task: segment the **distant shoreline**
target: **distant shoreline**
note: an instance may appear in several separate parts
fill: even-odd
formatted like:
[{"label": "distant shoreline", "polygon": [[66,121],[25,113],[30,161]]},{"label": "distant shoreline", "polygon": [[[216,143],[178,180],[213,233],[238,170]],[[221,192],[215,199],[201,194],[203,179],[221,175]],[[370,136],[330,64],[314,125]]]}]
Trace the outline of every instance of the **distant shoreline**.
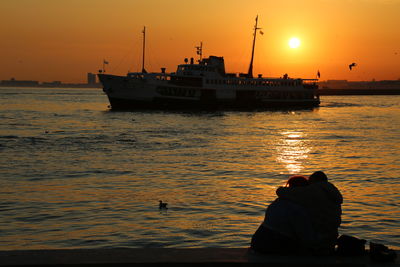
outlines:
[{"label": "distant shoreline", "polygon": [[325,88],[321,89],[318,89],[316,93],[322,96],[327,95],[325,96],[332,95],[400,95],[400,88],[398,89],[347,89],[335,89]]},{"label": "distant shoreline", "polygon": [[32,85],[26,86],[8,85],[4,85],[0,84],[0,88],[22,88],[41,89],[45,88],[62,89],[101,89],[103,88],[99,85],[95,85],[77,84],[64,84],[60,86],[46,86],[40,85],[30,86]]}]

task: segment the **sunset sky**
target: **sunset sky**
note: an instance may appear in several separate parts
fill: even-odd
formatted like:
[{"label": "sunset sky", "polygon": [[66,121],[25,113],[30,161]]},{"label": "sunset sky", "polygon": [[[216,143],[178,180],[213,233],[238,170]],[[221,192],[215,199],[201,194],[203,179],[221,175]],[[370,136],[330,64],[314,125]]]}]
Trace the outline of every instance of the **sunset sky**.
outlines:
[{"label": "sunset sky", "polygon": [[[400,79],[400,0],[244,0],[112,0],[0,0],[0,81],[7,79],[73,82],[86,82],[86,72],[96,72],[102,68],[103,58],[110,63],[106,67],[107,73],[126,75],[128,71],[139,71],[141,67],[142,31],[144,25],[147,29],[146,66],[147,71],[159,71],[160,67],[166,67],[168,71],[175,71],[177,64],[183,63],[184,58],[197,57],[195,48],[202,40],[204,56],[224,56],[227,72],[247,72],[250,59],[253,29],[256,16],[264,34],[257,36],[254,65],[254,75],[259,73],[269,77],[278,77],[287,72],[291,77],[314,78],[319,69],[322,79],[373,80]],[[293,37],[300,39],[300,46],[291,49],[288,41]],[[353,62],[358,64],[351,72],[347,66]]]}]

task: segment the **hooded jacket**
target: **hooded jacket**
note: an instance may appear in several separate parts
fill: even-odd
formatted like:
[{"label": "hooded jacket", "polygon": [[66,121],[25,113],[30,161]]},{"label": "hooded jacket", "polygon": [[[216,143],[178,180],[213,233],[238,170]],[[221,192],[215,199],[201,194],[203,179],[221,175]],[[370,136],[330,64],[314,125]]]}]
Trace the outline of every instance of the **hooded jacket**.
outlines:
[{"label": "hooded jacket", "polygon": [[280,198],[275,199],[268,207],[266,211],[264,220],[262,224],[263,226],[303,245],[303,246],[310,247],[315,243],[315,232],[312,226],[311,220],[309,215],[306,209],[300,205],[295,203],[292,201]]}]

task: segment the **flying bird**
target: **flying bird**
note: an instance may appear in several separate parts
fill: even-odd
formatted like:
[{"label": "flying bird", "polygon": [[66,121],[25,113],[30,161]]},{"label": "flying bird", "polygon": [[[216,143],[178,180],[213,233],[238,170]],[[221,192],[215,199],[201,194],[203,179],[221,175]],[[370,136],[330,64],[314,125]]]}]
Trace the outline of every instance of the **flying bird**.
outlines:
[{"label": "flying bird", "polygon": [[352,70],[353,66],[354,67],[358,65],[356,63],[352,63],[349,65],[349,69]]},{"label": "flying bird", "polygon": [[168,203],[163,203],[162,200],[159,200],[159,209],[168,209],[168,206],[167,208]]}]

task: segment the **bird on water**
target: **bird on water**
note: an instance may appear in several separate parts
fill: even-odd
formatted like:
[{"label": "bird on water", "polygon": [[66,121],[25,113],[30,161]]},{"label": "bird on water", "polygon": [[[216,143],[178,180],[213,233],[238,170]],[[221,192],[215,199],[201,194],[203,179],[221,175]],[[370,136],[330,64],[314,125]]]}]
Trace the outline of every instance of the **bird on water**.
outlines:
[{"label": "bird on water", "polygon": [[168,209],[167,205],[169,204],[167,203],[165,203],[161,201],[163,200],[159,200],[159,209]]}]

